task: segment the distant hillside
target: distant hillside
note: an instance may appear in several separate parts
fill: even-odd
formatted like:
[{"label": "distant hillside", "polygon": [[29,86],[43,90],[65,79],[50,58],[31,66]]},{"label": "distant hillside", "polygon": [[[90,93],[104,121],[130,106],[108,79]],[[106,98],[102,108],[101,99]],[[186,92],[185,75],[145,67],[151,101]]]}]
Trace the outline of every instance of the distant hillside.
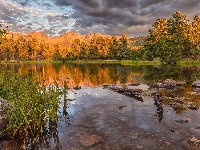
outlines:
[{"label": "distant hillside", "polygon": [[137,37],[134,37],[130,38],[131,44],[133,46],[139,46],[144,45],[145,41],[147,37],[145,36],[141,36]]},{"label": "distant hillside", "polygon": [[[27,34],[17,33],[8,31],[6,35],[7,38],[12,39],[10,38],[17,39],[20,37],[22,37],[26,39],[30,40],[33,38],[37,39],[38,41],[42,41],[46,43],[55,44],[57,44],[62,47],[66,48],[70,46],[73,42],[76,39],[80,39],[78,40],[83,41],[87,43],[88,43],[96,38],[101,37],[110,39],[114,37],[118,40],[122,37],[121,36],[117,36],[105,35],[98,33],[91,33],[87,35],[80,35],[76,32],[72,31],[65,33],[59,36],[49,37],[42,32],[31,32]],[[145,38],[144,36],[141,36],[137,37],[131,37],[129,38],[131,43],[132,43],[131,45],[137,46],[141,44],[143,44],[143,42]]]}]

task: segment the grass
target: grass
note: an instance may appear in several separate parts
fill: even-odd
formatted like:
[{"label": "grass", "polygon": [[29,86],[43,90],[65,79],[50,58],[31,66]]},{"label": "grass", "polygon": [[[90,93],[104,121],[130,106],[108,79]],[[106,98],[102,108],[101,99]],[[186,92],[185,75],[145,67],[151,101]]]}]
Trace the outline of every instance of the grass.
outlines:
[{"label": "grass", "polygon": [[141,61],[125,60],[91,60],[87,61],[83,60],[85,61],[79,60],[81,61],[66,61],[67,64],[67,62],[74,63],[80,63],[84,64],[83,63],[87,64],[91,64],[106,63],[114,64],[129,65],[160,65],[163,63],[159,61]]},{"label": "grass", "polygon": [[58,112],[60,100],[60,96],[63,92],[57,83],[53,85],[45,86],[43,81],[39,77],[35,79],[31,76],[23,75],[19,75],[19,74],[6,71],[0,73],[0,97],[1,97],[7,100],[9,104],[7,112],[8,120],[8,124],[7,131],[9,136],[12,137],[18,135],[28,136],[32,135],[36,133],[39,134],[43,133],[45,129],[47,129],[50,125],[50,123],[55,123],[58,118],[57,112]]},{"label": "grass", "polygon": [[[138,60],[140,61],[126,60],[76,60],[72,61],[64,61],[67,63],[74,63],[91,64],[106,63],[110,63],[115,64],[113,63],[124,65],[160,65],[164,64],[163,62],[159,61],[142,61]],[[45,63],[45,64],[52,63],[64,63],[61,61],[46,60],[42,60],[40,61],[16,61],[0,62],[0,64],[3,63],[11,63],[28,64]],[[177,60],[176,65],[186,66],[189,66],[200,65],[200,60],[180,60],[182,61],[178,61]]]},{"label": "grass", "polygon": [[88,64],[92,64],[105,63],[120,63],[120,61],[118,60],[77,60],[73,61],[65,61],[65,63],[81,63],[84,64],[82,63]]},{"label": "grass", "polygon": [[121,63],[119,64],[126,65],[160,65],[163,63],[159,61],[139,61],[127,60],[123,60],[119,62]]},{"label": "grass", "polygon": [[176,64],[182,66],[195,66],[193,65],[197,66],[200,66],[200,60],[183,60],[181,61],[177,61]]},{"label": "grass", "polygon": [[14,63],[25,64],[30,64],[43,63],[47,63],[45,64],[50,63],[60,63],[63,61],[59,61],[47,60],[37,60],[23,61],[12,60],[10,61],[6,61],[8,62],[2,61],[0,61],[0,64],[10,64]]}]

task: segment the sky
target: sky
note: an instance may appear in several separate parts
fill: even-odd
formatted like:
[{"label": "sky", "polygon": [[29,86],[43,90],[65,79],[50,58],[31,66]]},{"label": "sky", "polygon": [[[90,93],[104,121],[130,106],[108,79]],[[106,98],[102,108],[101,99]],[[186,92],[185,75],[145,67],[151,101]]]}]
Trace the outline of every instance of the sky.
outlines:
[{"label": "sky", "polygon": [[175,11],[180,11],[184,14],[192,21],[194,16],[196,15],[200,16],[200,0],[0,0],[0,23],[4,26],[8,26],[8,29],[13,32],[20,32],[26,34],[30,32],[43,32],[49,36],[56,36],[61,35],[72,30],[77,32],[80,34],[88,34],[93,32],[97,32],[103,34],[107,34],[115,36],[120,36],[124,31],[130,36],[137,36],[146,35],[154,22],[159,18],[164,18],[169,19]]}]

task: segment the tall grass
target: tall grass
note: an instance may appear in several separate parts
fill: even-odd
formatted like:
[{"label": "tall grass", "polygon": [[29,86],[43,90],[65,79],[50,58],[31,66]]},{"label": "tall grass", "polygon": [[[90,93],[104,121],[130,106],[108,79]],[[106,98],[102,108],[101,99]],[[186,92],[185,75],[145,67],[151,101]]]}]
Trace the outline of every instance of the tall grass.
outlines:
[{"label": "tall grass", "polygon": [[1,97],[7,100],[9,104],[7,112],[8,121],[8,125],[7,130],[9,136],[23,135],[28,136],[34,135],[36,133],[40,134],[44,132],[44,130],[48,128],[50,123],[57,121],[58,117],[57,113],[58,111],[60,100],[60,96],[63,92],[57,83],[49,86],[45,86],[43,81],[39,78],[35,79],[32,76],[22,75],[16,73],[6,72],[8,71],[0,73],[0,97]]}]

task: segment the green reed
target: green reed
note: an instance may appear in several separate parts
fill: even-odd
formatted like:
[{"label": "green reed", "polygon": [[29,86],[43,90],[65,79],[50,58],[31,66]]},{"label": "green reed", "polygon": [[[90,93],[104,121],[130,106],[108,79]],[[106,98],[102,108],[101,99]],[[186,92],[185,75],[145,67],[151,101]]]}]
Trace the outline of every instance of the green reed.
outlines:
[{"label": "green reed", "polygon": [[8,123],[7,131],[10,136],[20,135],[24,135],[29,136],[36,133],[43,133],[45,128],[48,128],[49,122],[56,122],[58,118],[58,112],[61,95],[63,92],[57,83],[53,85],[45,86],[43,81],[39,78],[35,79],[29,75],[20,75],[16,73],[6,72],[0,73],[0,97],[4,98],[9,102],[9,106],[7,111]]}]

